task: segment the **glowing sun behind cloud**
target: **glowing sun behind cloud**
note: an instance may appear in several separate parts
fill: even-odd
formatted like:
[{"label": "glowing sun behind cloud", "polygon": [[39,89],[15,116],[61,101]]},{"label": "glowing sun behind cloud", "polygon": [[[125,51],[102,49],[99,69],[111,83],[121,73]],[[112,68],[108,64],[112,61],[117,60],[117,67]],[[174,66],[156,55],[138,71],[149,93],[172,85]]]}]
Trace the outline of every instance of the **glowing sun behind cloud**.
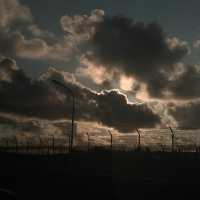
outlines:
[{"label": "glowing sun behind cloud", "polygon": [[122,75],[120,79],[120,88],[123,90],[127,91],[131,91],[134,83],[134,79],[132,77],[128,77],[124,75]]},{"label": "glowing sun behind cloud", "polygon": [[141,84],[140,87],[140,91],[136,94],[136,98],[146,102],[150,100],[150,98],[147,90],[147,86],[145,84]]}]

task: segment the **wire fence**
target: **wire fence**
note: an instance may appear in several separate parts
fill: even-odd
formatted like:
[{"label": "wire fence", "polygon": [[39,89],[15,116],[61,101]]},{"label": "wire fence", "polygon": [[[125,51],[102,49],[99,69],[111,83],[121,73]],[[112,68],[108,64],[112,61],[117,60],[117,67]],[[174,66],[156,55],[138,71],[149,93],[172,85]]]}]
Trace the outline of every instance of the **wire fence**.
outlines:
[{"label": "wire fence", "polygon": [[[114,134],[108,131],[107,134],[97,136],[92,133],[79,134],[74,138],[74,142],[73,151],[92,151],[101,150],[124,151],[150,151],[173,152],[200,152],[200,130],[181,130],[169,128],[170,129],[159,129],[137,130],[132,134]],[[0,152],[7,152],[29,154],[40,154],[44,155],[49,154],[65,154],[71,152],[70,145],[70,134],[65,137],[57,137],[53,135],[48,136],[32,137],[20,137],[0,138]]]}]

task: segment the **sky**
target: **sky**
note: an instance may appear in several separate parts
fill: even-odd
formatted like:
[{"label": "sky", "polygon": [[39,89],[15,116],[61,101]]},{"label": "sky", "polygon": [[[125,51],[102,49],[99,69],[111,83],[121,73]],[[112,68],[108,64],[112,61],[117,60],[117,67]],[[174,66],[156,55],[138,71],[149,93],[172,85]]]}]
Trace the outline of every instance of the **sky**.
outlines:
[{"label": "sky", "polygon": [[149,1],[145,0],[127,0],[123,1],[117,0],[85,0],[83,1],[79,0],[69,1],[61,0],[57,1],[49,0],[44,0],[41,2],[32,1],[28,0],[23,0],[22,2],[30,7],[37,21],[47,28],[57,32],[59,28],[58,22],[60,17],[66,14],[84,14],[89,12],[94,9],[102,9],[109,15],[115,15],[122,14],[132,18],[135,20],[147,22],[154,21],[160,23],[167,32],[178,34],[182,39],[193,40],[194,38],[199,36],[198,32],[199,28],[199,20],[200,15],[199,10],[200,2],[196,0],[192,0],[189,2],[185,0],[166,1],[164,0],[153,0]]},{"label": "sky", "polygon": [[125,133],[132,132],[137,128],[168,127],[166,126],[199,128],[200,102],[200,66],[199,62],[200,50],[200,22],[199,1],[173,0],[169,1],[159,0],[79,0],[45,0],[41,1],[21,0],[0,0],[0,115],[3,121],[13,114],[14,119],[22,117],[53,120],[70,118],[71,106],[71,99],[64,89],[53,86],[51,80],[56,79],[72,89],[77,97],[77,107],[76,120],[98,124]]}]

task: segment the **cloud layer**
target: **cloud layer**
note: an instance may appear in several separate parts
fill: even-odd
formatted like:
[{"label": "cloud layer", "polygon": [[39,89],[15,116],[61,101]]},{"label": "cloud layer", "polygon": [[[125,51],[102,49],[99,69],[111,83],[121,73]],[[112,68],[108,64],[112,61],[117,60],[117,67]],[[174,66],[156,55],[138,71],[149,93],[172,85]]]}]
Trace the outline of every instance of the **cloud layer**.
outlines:
[{"label": "cloud layer", "polygon": [[138,127],[153,127],[159,123],[160,119],[148,106],[144,105],[130,104],[128,101],[126,96],[117,90],[106,91],[99,93],[97,93],[89,89],[84,87],[77,81],[73,75],[66,72],[60,72],[52,68],[48,72],[44,74],[37,80],[33,81],[25,75],[23,71],[17,67],[15,61],[8,59],[3,59],[0,64],[0,71],[3,75],[0,82],[0,93],[1,97],[0,102],[0,110],[6,112],[11,112],[19,114],[52,119],[57,119],[66,117],[70,119],[71,114],[71,101],[66,98],[66,91],[61,88],[54,87],[50,82],[53,78],[59,80],[65,84],[73,90],[77,98],[76,106],[77,106],[76,118],[80,120],[95,121],[124,132],[132,131]]},{"label": "cloud layer", "polygon": [[194,101],[196,102],[191,102],[185,103],[181,105],[174,105],[172,104],[169,108],[169,113],[177,120],[178,124],[179,127],[188,128],[200,128],[199,117],[200,119],[200,102],[198,101]]}]

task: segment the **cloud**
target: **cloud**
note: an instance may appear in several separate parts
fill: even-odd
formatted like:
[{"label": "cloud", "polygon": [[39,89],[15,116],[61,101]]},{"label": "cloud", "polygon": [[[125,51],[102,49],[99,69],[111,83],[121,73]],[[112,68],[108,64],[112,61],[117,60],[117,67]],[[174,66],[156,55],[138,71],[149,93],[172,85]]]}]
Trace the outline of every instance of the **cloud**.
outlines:
[{"label": "cloud", "polygon": [[[77,71],[82,77],[91,79],[99,88],[103,88],[109,85],[109,88],[118,87],[129,91],[132,87],[131,82],[134,81],[138,88],[146,88],[149,97],[158,98],[180,98],[185,94],[178,92],[183,90],[186,78],[180,75],[180,80],[171,80],[173,75],[176,71],[181,59],[189,53],[189,49],[187,43],[175,37],[168,38],[159,25],[155,23],[146,24],[134,22],[130,19],[122,16],[106,17],[104,11],[99,9],[93,10],[90,15],[76,15],[72,16],[66,15],[62,17],[60,22],[65,35],[56,37],[53,33],[42,29],[35,23],[29,8],[23,5],[18,0],[1,1],[0,3],[0,9],[5,15],[0,16],[0,57],[22,58],[40,60],[45,60],[67,62],[76,57],[80,61],[80,65]],[[192,67],[184,66],[185,70],[191,78],[187,81],[198,83],[197,79],[193,80],[191,73],[195,74],[195,68],[192,73]],[[125,80],[123,77],[128,77],[130,85],[124,87],[121,83]],[[193,98],[199,94],[193,93],[186,95],[185,98]],[[145,92],[137,88],[137,93],[143,93]],[[133,87],[134,92],[136,93],[135,87]]]},{"label": "cloud", "polygon": [[197,40],[193,42],[193,48],[200,48],[200,40]]},{"label": "cloud", "polygon": [[[88,66],[93,66],[101,68],[103,67],[110,73],[116,69],[124,74],[133,78],[138,82],[146,85],[149,96],[159,98],[165,98],[166,96],[164,90],[168,89],[169,79],[172,77],[166,76],[174,73],[178,64],[181,60],[183,58],[190,53],[187,43],[175,37],[169,38],[158,24],[154,23],[145,24],[143,23],[135,23],[130,19],[123,16],[108,17],[104,16],[104,19],[94,25],[95,31],[90,40],[91,44],[84,55],[84,59]],[[172,95],[176,97],[176,94]]]},{"label": "cloud", "polygon": [[113,79],[114,76],[116,79],[117,73],[117,71],[113,71],[111,72],[107,71],[107,70],[104,66],[96,65],[90,62],[89,62],[84,56],[80,58],[80,65],[76,70],[76,74],[78,75],[92,80],[95,84],[99,85],[103,85],[105,81],[108,81]]},{"label": "cloud", "polygon": [[[153,69],[157,71],[160,69],[160,65],[164,67],[176,61],[185,56],[188,51],[186,46],[175,42],[166,38],[161,28],[158,24],[154,23],[148,24],[138,23],[134,23],[131,19],[124,17],[117,16],[112,18],[105,18],[103,22],[98,25],[96,33],[93,39],[94,46],[97,48],[93,55],[96,55],[97,61],[101,62],[107,65],[120,67],[128,73],[133,73],[139,76],[143,75],[145,72],[149,72]],[[173,45],[169,45],[173,42]]]},{"label": "cloud", "polygon": [[[143,93],[142,88],[146,88],[149,97],[154,98],[186,98],[190,99],[198,97],[198,89],[193,89],[188,92],[184,89],[192,85],[198,85],[199,81],[198,77],[199,73],[194,66],[182,64],[183,74],[177,72],[180,67],[181,59],[191,52],[190,51],[187,42],[181,40],[176,37],[169,38],[158,24],[154,23],[147,24],[135,22],[129,18],[122,16],[107,17],[103,10],[98,9],[94,10],[88,15],[65,15],[60,19],[61,26],[64,32],[63,36],[56,36],[51,32],[42,29],[36,24],[29,8],[16,0],[0,0],[0,10],[2,14],[0,14],[0,57],[24,58],[29,59],[67,62],[74,58],[80,60],[80,65],[77,71],[82,77],[92,80],[99,88],[103,88],[109,85],[109,88],[119,88],[131,90],[133,80],[137,87],[137,91],[133,85],[133,92],[138,96]],[[123,77],[128,77],[124,83],[126,85],[129,78],[129,85],[124,86],[122,85]],[[175,73],[177,79],[173,78]]]},{"label": "cloud", "polygon": [[200,102],[198,99],[197,101],[189,102],[187,102],[181,105],[176,105],[172,104],[169,108],[169,114],[174,117],[174,118],[177,122],[179,127],[192,128],[200,128],[199,117],[200,119]]},{"label": "cloud", "polygon": [[0,80],[3,81],[11,82],[12,80],[12,78],[11,78],[13,70],[17,70],[18,69],[15,61],[11,59],[3,59],[0,64]]},{"label": "cloud", "polygon": [[46,30],[41,29],[35,22],[30,10],[28,7],[22,4],[17,0],[0,0],[0,54],[1,56],[17,58],[24,58],[40,60],[50,60],[66,62],[77,53],[77,49],[74,45],[71,37],[61,36],[57,37],[52,33]]},{"label": "cloud", "polygon": [[43,109],[43,113],[48,111],[48,106],[45,106],[49,104],[54,100],[50,98],[50,94],[54,93],[44,84],[39,81],[33,81],[28,77],[25,74],[22,70],[17,67],[12,67],[16,65],[9,59],[5,59],[1,61],[0,66],[0,74],[4,73],[6,78],[1,79],[0,84],[0,94],[1,92],[0,106],[2,111],[7,111],[19,113],[23,114],[24,113],[28,115],[31,114],[29,115],[39,112],[39,108]]},{"label": "cloud", "polygon": [[[67,134],[72,134],[66,130],[71,126],[71,120],[53,120],[39,119],[31,117],[23,117],[19,115],[15,115],[6,113],[0,113],[0,123],[1,121],[0,130],[0,138],[5,140],[5,137],[11,141],[15,141],[16,137],[21,144],[27,144],[27,141],[31,141],[32,144],[39,144],[41,139],[44,143],[48,144],[51,139],[52,141],[52,136],[54,136],[55,144],[59,145],[64,144],[67,142],[66,138]],[[85,122],[81,121],[76,124],[77,135],[76,140],[77,144],[87,144],[87,137],[86,133],[90,133],[90,137],[91,136],[95,137],[95,143],[109,144],[109,137],[101,138],[101,136],[108,136],[108,127],[101,125],[97,123]],[[112,128],[112,133],[116,133],[115,132]]]},{"label": "cloud", "polygon": [[32,17],[33,18],[29,8],[28,7],[23,5],[17,0],[0,0],[0,27],[3,28],[9,28],[9,26],[18,21],[28,22],[32,21]]},{"label": "cloud", "polygon": [[30,39],[29,39],[19,31],[13,31],[13,32],[1,30],[0,33],[0,55],[8,57],[13,57],[24,58],[40,60],[52,60],[63,61],[67,61],[75,54],[76,50],[72,45],[71,47],[69,41],[64,40],[61,42],[56,41],[51,44],[48,43],[48,39],[44,40],[43,36],[39,37],[34,37]]},{"label": "cloud", "polygon": [[170,100],[178,99],[185,100],[194,99],[199,97],[199,66],[185,64],[181,61],[191,52],[188,43],[176,37],[169,37],[163,31],[159,24],[155,23],[150,23],[146,24],[138,22],[134,22],[132,19],[122,16],[107,17],[102,10],[95,10],[89,15],[63,16],[61,20],[62,27],[68,34],[72,36],[73,40],[77,39],[78,47],[82,55],[80,58],[80,65],[76,72],[81,76],[87,78],[93,81],[96,85],[104,87],[104,83],[110,83],[109,86],[116,87],[130,91],[132,89],[136,97],[146,97],[141,100],[154,99]]},{"label": "cloud", "polygon": [[91,15],[76,15],[72,16],[66,15],[61,18],[60,22],[63,29],[66,33],[68,33],[73,36],[76,41],[79,42],[83,41],[88,40],[91,38],[95,31],[95,25],[103,20],[104,15],[104,11],[99,9],[98,9],[91,11]]},{"label": "cloud", "polygon": [[[158,24],[154,23],[145,24],[135,22],[127,17],[121,16],[107,17],[103,10],[93,10],[90,15],[76,15],[72,16],[66,15],[61,18],[61,25],[64,32],[63,36],[56,36],[52,33],[46,30],[41,29],[35,22],[29,8],[23,5],[18,0],[10,0],[6,1],[0,0],[0,60],[0,111],[12,112],[26,115],[52,119],[70,117],[71,109],[71,104],[64,90],[50,86],[49,81],[54,78],[62,81],[74,90],[78,99],[77,106],[77,119],[82,120],[98,122],[124,132],[128,132],[137,127],[154,127],[162,121],[159,117],[161,111],[163,117],[168,121],[172,122],[173,118],[178,124],[183,125],[184,119],[184,113],[187,113],[187,121],[194,121],[192,114],[197,111],[191,107],[197,108],[196,104],[189,105],[180,107],[176,105],[176,109],[166,111],[161,104],[157,103],[158,110],[155,105],[151,106],[145,104],[141,105],[134,103],[130,103],[125,95],[116,90],[110,88],[120,88],[135,97],[147,101],[154,99],[161,100],[193,100],[199,98],[200,73],[200,69],[198,65],[186,65],[181,60],[191,52],[187,43],[175,37],[169,38]],[[75,56],[79,57],[80,65],[75,75],[65,72],[58,71],[52,68],[36,80],[32,80],[17,66],[15,61],[4,57],[36,59],[41,60],[68,61]],[[99,92],[93,90],[81,84],[76,77],[77,75],[82,78],[87,78],[94,83],[96,88],[106,88],[111,90]],[[152,110],[157,111],[156,115]]]},{"label": "cloud", "polygon": [[148,106],[144,105],[131,104],[125,95],[121,93],[117,90],[107,90],[100,93],[93,91],[88,88],[86,88],[75,80],[74,77],[69,77],[64,74],[60,75],[58,71],[53,70],[49,73],[44,80],[59,79],[69,86],[68,87],[72,88],[77,98],[78,104],[78,108],[77,117],[84,120],[92,121],[96,121],[108,126],[115,128],[120,131],[125,132],[132,131],[138,127],[153,127],[159,123],[160,119]]},{"label": "cloud", "polygon": [[141,127],[146,128],[153,127],[160,122],[160,117],[155,114],[147,105],[141,105],[128,103],[127,97],[123,94],[116,90],[113,90],[109,91],[105,91],[101,93],[97,96],[98,107],[98,111],[97,115],[101,120],[103,123],[109,126],[114,127],[118,130],[124,132],[130,132],[134,130],[136,128]]},{"label": "cloud", "polygon": [[169,82],[168,86],[168,90],[173,92],[174,96],[180,99],[195,99],[200,97],[200,66],[196,65],[187,65],[178,76],[178,78]]},{"label": "cloud", "polygon": [[15,44],[16,54],[18,57],[25,58],[43,60],[51,60],[66,61],[75,53],[75,49],[72,48],[66,45],[69,45],[64,43],[62,44],[60,43],[48,44],[44,39],[40,38],[27,39],[22,35],[19,32],[18,34],[18,39]]},{"label": "cloud", "polygon": [[17,67],[11,67],[15,66],[14,62],[8,59],[3,59],[0,64],[0,72],[8,68],[9,73],[8,74],[9,82],[4,79],[0,81],[0,94],[2,98],[0,100],[0,110],[3,112],[8,112],[15,113],[27,116],[33,116],[43,118],[52,119],[69,118],[70,120],[72,106],[70,100],[65,96],[69,96],[66,91],[61,88],[57,88],[49,84],[50,80],[55,79],[62,81],[73,90],[77,98],[77,106],[76,119],[97,122],[117,129],[124,132],[132,131],[137,127],[152,127],[159,123],[159,118],[148,106],[144,105],[131,104],[125,95],[116,90],[106,91],[99,93],[93,91],[77,82],[73,74],[65,72],[61,72],[51,68],[48,72],[44,74],[37,80],[32,80],[27,77],[22,70]]}]

